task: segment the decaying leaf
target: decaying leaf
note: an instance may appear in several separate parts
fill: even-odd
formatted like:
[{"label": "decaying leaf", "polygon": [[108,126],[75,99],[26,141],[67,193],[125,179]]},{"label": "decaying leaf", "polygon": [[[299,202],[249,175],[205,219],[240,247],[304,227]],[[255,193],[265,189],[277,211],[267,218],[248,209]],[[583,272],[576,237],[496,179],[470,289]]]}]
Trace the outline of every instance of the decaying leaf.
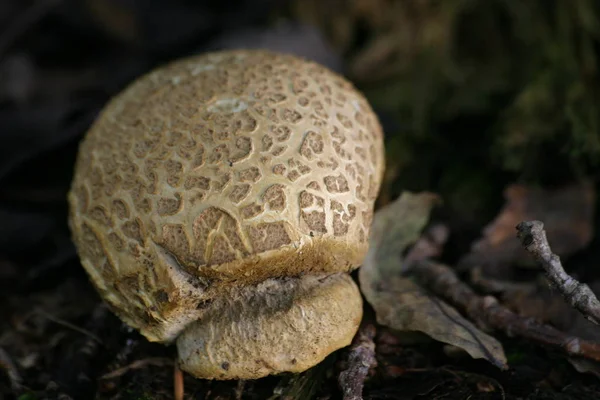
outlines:
[{"label": "decaying leaf", "polygon": [[474,243],[470,252],[458,263],[463,267],[480,267],[485,276],[510,278],[510,268],[513,264],[532,265],[532,258],[515,238],[515,226],[523,220],[540,220],[544,222],[548,239],[554,252],[561,257],[566,257],[583,248],[589,243],[593,235],[593,222],[595,202],[595,191],[592,183],[586,182],[552,190],[548,190],[520,185],[511,185],[505,191],[506,204],[496,219],[484,228],[482,238]]},{"label": "decaying leaf", "polygon": [[377,212],[372,227],[370,250],[359,272],[360,286],[367,300],[375,309],[378,323],[400,331],[421,331],[436,340],[462,348],[474,358],[483,358],[500,367],[505,367],[506,359],[502,346],[497,340],[481,331],[458,313],[458,311],[443,301],[432,296],[405,274],[409,266],[402,263],[402,252],[419,238],[421,231],[428,221],[430,211],[438,200],[436,195],[429,193],[416,194],[404,193],[399,199]]}]

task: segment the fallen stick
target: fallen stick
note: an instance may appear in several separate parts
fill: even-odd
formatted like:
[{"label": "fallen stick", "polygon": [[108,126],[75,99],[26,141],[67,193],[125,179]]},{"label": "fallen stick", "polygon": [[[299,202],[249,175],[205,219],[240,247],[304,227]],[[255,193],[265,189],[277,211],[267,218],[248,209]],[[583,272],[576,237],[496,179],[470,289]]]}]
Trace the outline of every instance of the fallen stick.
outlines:
[{"label": "fallen stick", "polygon": [[596,324],[600,324],[600,303],[595,295],[588,285],[579,282],[567,274],[563,267],[560,259],[557,255],[553,253],[547,239],[543,223],[539,221],[524,221],[517,225],[517,237],[520,239],[523,246],[536,260],[544,269],[549,280],[553,287],[557,289],[563,296],[569,305],[581,312],[586,319]]},{"label": "fallen stick", "polygon": [[524,317],[514,313],[500,304],[496,298],[491,296],[479,296],[466,284],[460,280],[452,269],[445,265],[426,260],[415,262],[410,271],[420,284],[427,288],[459,309],[475,322],[483,330],[499,330],[512,337],[516,336],[535,341],[560,350],[569,355],[600,361],[600,344],[569,335],[550,326],[541,323],[530,317]]},{"label": "fallen stick", "polygon": [[376,332],[375,326],[371,324],[366,324],[361,326],[357,334],[354,339],[349,351],[347,368],[339,374],[338,380],[343,393],[343,400],[362,400],[362,393],[365,380],[371,367],[376,365],[374,337]]}]

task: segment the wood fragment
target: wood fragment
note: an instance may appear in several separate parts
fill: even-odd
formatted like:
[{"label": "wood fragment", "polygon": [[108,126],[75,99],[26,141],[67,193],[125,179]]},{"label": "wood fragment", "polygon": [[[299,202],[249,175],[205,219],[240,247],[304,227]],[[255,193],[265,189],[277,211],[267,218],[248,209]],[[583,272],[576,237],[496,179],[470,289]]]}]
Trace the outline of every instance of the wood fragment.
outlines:
[{"label": "wood fragment", "polygon": [[160,357],[156,357],[152,358],[148,358],[135,361],[123,367],[117,369],[101,376],[99,379],[111,379],[119,377],[123,375],[132,370],[139,369],[143,368],[150,365],[153,366],[168,366],[173,365],[173,361],[171,359]]},{"label": "wood fragment", "polygon": [[547,239],[544,224],[540,221],[524,221],[517,225],[518,236],[523,246],[536,260],[544,269],[549,280],[552,286],[560,292],[569,305],[581,312],[586,319],[596,324],[600,324],[600,303],[595,295],[588,285],[579,282],[567,274],[563,267],[559,256],[553,253]]},{"label": "wood fragment", "polygon": [[83,328],[53,316],[40,309],[34,311],[51,321],[81,334],[74,335],[73,339],[62,350],[62,356],[56,368],[53,369],[53,379],[59,386],[62,394],[67,394],[74,398],[88,398],[92,396],[93,386],[89,383],[94,381],[99,371],[98,367],[108,353],[107,341],[101,341],[99,336],[110,329],[110,313],[104,303],[97,303]]},{"label": "wood fragment", "polygon": [[179,367],[178,363],[174,361],[174,399],[177,400],[183,400],[184,398],[184,382],[183,373]]},{"label": "wood fragment", "polygon": [[569,335],[550,326],[543,324],[532,318],[518,315],[501,305],[495,297],[489,296],[479,296],[466,284],[460,280],[451,268],[442,264],[426,260],[415,263],[411,271],[413,275],[421,284],[465,313],[481,328],[485,330],[499,330],[512,337],[517,336],[534,341],[561,351],[570,356],[582,357],[591,360],[600,361],[600,343],[588,341],[578,337]]},{"label": "wood fragment", "polygon": [[[103,341],[99,337],[88,330],[75,325],[69,322],[54,316],[42,309],[37,309],[36,312],[50,321],[63,326],[87,336],[95,341],[100,345],[104,345]],[[101,304],[100,308],[104,306]]]},{"label": "wood fragment", "polygon": [[349,351],[347,368],[339,374],[338,380],[343,393],[343,400],[362,400],[362,393],[365,381],[370,369],[376,365],[374,336],[375,338],[376,329],[373,324],[364,324],[359,330],[353,341]]}]

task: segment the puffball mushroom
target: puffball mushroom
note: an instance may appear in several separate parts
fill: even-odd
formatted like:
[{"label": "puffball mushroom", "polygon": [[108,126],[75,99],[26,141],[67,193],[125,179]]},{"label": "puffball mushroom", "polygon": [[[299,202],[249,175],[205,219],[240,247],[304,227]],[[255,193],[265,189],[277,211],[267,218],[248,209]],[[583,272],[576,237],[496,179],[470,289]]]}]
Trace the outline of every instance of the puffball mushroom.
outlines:
[{"label": "puffball mushroom", "polygon": [[344,78],[315,63],[284,54],[258,50],[237,50],[210,53],[173,62],[142,76],[109,102],[81,142],[69,199],[71,232],[82,264],[102,298],[120,318],[151,341],[177,344],[180,367],[196,377],[214,379],[252,379],[283,372],[301,372],[315,365],[332,352],[351,343],[362,317],[362,297],[349,272],[358,267],[366,254],[374,204],[384,170],[383,134],[378,119],[363,96]]}]

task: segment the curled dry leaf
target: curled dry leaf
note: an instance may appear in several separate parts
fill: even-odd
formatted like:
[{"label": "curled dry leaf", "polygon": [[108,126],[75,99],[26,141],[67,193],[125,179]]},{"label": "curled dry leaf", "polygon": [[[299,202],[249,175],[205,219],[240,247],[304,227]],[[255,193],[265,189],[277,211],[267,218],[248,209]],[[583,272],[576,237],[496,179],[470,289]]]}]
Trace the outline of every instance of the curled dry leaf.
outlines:
[{"label": "curled dry leaf", "polygon": [[521,185],[510,185],[505,191],[506,204],[498,216],[484,228],[482,238],[474,243],[470,252],[458,263],[463,267],[481,267],[486,276],[510,278],[509,269],[512,264],[532,265],[532,259],[515,238],[515,226],[524,220],[542,220],[547,228],[547,238],[553,246],[553,252],[562,257],[566,257],[583,248],[589,243],[593,235],[593,222],[595,202],[595,193],[593,183],[585,182],[551,190],[529,187]]},{"label": "curled dry leaf", "polygon": [[502,367],[506,366],[506,358],[502,346],[497,340],[481,331],[470,322],[461,316],[458,311],[443,301],[431,295],[410,278],[403,275],[409,266],[402,263],[402,252],[418,239],[429,218],[429,213],[438,200],[436,195],[429,193],[416,194],[404,193],[399,199],[376,213],[372,227],[370,248],[359,274],[361,288],[367,300],[375,309],[378,323],[400,331],[418,331],[426,334],[434,339],[464,349],[472,358],[483,358],[495,365]]}]

